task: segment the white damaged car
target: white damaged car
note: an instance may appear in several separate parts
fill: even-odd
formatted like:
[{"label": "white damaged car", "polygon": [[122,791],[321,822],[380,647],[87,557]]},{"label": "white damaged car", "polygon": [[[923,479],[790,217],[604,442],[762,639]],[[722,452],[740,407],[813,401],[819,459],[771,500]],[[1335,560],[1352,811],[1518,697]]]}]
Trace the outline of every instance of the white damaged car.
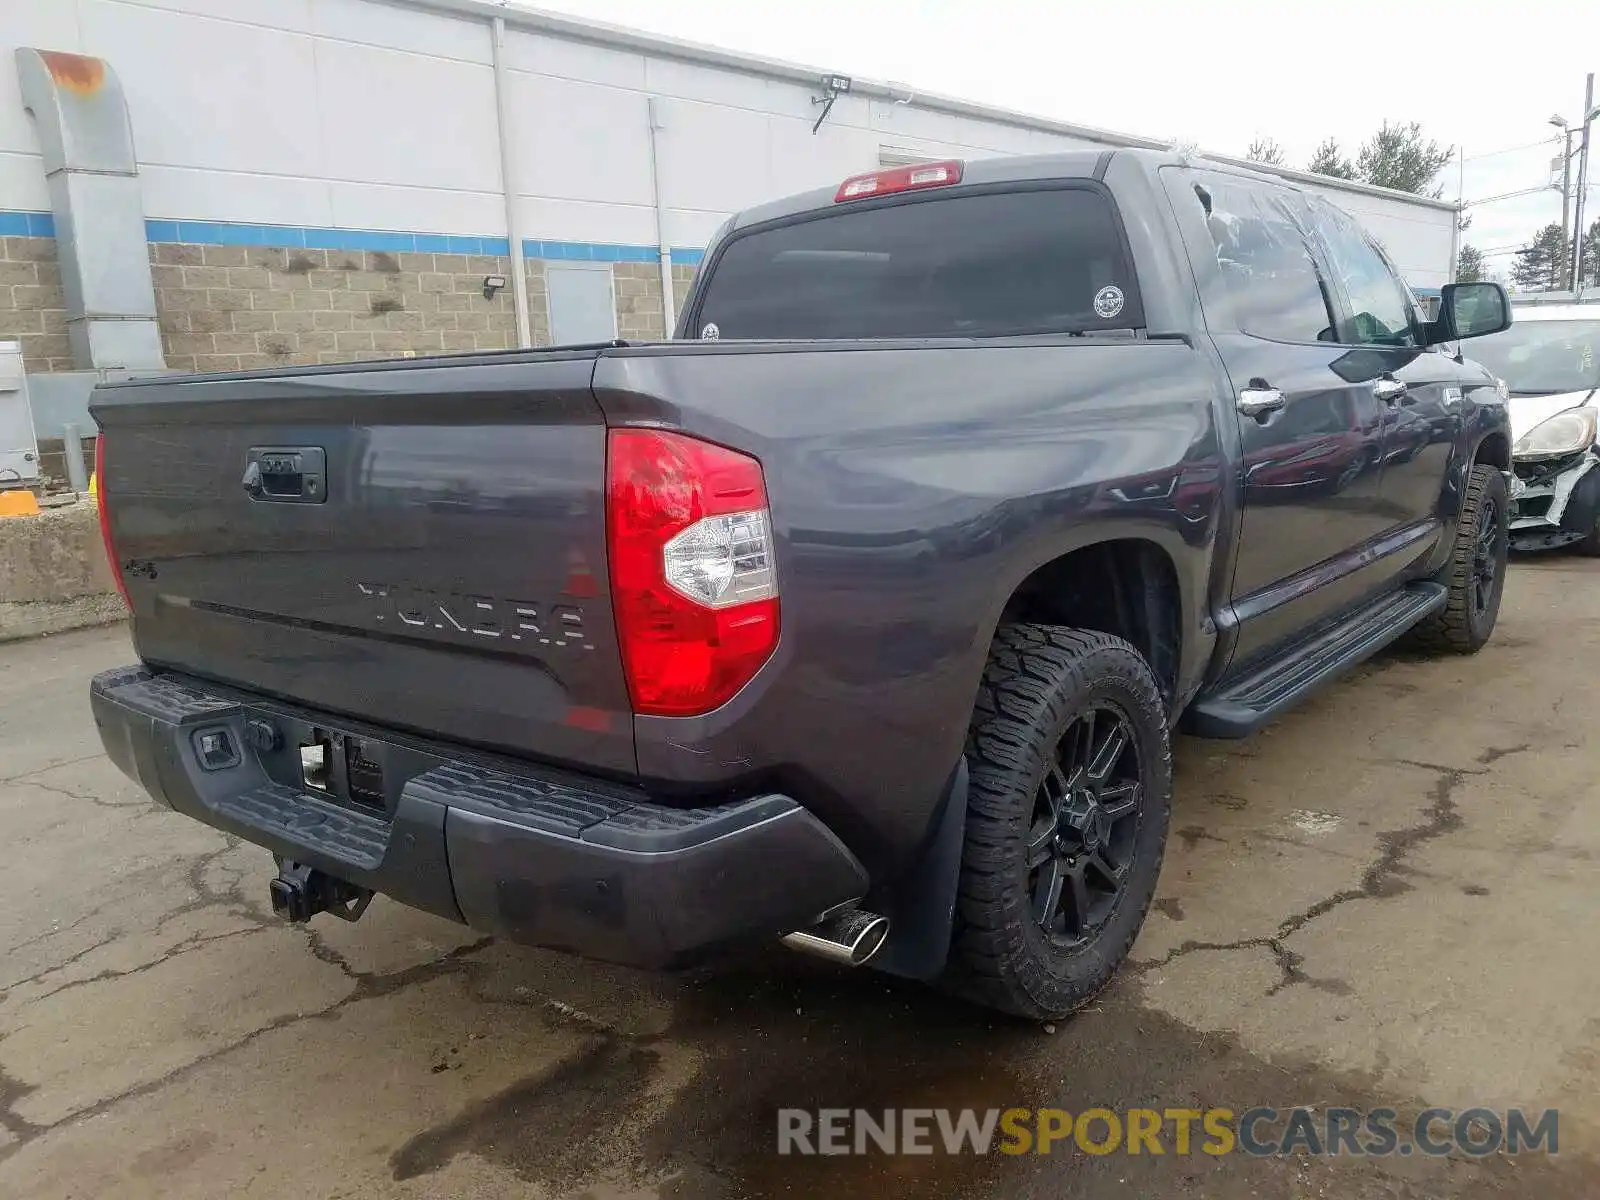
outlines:
[{"label": "white damaged car", "polygon": [[1596,446],[1600,402],[1600,303],[1514,308],[1514,323],[1508,330],[1474,341],[1469,355],[1505,381],[1508,390],[1514,466],[1511,544],[1514,549],[1529,550],[1574,546],[1582,553],[1600,556],[1600,446]]}]

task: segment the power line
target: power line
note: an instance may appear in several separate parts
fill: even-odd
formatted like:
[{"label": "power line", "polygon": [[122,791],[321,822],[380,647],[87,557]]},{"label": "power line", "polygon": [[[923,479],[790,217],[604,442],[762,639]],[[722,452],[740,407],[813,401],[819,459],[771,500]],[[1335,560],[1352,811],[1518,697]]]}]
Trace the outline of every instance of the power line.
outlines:
[{"label": "power line", "polygon": [[1460,161],[1466,163],[1488,158],[1553,144],[1561,140],[1559,135],[1533,142],[1470,156],[1463,157]]},{"label": "power line", "polygon": [[1538,186],[1462,202],[1462,207],[1467,208],[1484,205],[1504,200],[1553,191],[1560,191],[1549,184]]}]

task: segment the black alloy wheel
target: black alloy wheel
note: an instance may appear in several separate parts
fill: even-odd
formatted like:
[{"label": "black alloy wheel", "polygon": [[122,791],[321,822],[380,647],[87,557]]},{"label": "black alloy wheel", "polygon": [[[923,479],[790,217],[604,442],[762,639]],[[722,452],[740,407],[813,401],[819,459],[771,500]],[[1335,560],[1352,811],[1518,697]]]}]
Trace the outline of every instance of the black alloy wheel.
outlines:
[{"label": "black alloy wheel", "polygon": [[1133,752],[1134,734],[1127,717],[1109,705],[1095,705],[1082,712],[1064,729],[1052,762],[1037,792],[1027,846],[1028,887],[1033,918],[1053,943],[1065,947],[1079,946],[1102,929],[1120,901],[1132,861],[1138,829],[1142,785],[1137,754]]},{"label": "black alloy wheel", "polygon": [[1473,559],[1473,599],[1475,612],[1480,615],[1487,613],[1495,598],[1501,576],[1500,564],[1504,556],[1502,548],[1498,505],[1492,497],[1485,497],[1478,510]]}]

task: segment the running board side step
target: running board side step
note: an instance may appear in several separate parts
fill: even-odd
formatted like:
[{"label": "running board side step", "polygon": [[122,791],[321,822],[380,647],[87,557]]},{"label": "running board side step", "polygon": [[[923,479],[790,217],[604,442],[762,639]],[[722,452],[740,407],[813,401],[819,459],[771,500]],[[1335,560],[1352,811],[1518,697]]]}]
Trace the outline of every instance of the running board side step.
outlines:
[{"label": "running board side step", "polygon": [[888,918],[856,908],[849,908],[831,915],[813,926],[786,935],[780,939],[788,948],[827,959],[845,966],[859,966],[868,962],[884,946],[890,927]]},{"label": "running board side step", "polygon": [[1230,680],[1192,705],[1184,721],[1185,731],[1204,738],[1239,738],[1247,736],[1337,676],[1365,660],[1406,633],[1416,622],[1446,606],[1448,590],[1436,582],[1419,582],[1379,598],[1237,679]]}]

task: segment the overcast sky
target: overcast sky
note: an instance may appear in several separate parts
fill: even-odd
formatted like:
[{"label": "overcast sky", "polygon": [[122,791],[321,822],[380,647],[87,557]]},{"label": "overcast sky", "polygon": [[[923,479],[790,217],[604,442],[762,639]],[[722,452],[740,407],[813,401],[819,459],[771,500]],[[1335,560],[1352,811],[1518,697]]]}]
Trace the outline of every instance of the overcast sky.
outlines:
[{"label": "overcast sky", "polygon": [[[1293,166],[1302,166],[1322,137],[1337,137],[1353,159],[1359,143],[1384,121],[1417,121],[1438,142],[1465,147],[1464,181],[1453,164],[1444,174],[1445,197],[1454,198],[1463,182],[1467,201],[1541,185],[1559,148],[1547,120],[1554,112],[1579,120],[1586,71],[1600,71],[1600,20],[1593,5],[1532,0],[1496,6],[1465,0],[1454,9],[1407,0],[1351,0],[1329,7],[1210,0],[1120,0],[1096,5],[1067,0],[539,0],[538,7],[1089,125],[1148,136],[1194,142],[1205,149],[1239,155],[1258,134],[1279,140]],[[1488,251],[1519,245],[1560,214],[1560,193],[1549,192],[1474,208],[1466,240]],[[1600,179],[1590,186],[1589,215],[1600,216]],[[1600,126],[1597,122],[1593,178],[1600,176]],[[1490,265],[1503,269],[1510,256],[1491,254]]]}]

